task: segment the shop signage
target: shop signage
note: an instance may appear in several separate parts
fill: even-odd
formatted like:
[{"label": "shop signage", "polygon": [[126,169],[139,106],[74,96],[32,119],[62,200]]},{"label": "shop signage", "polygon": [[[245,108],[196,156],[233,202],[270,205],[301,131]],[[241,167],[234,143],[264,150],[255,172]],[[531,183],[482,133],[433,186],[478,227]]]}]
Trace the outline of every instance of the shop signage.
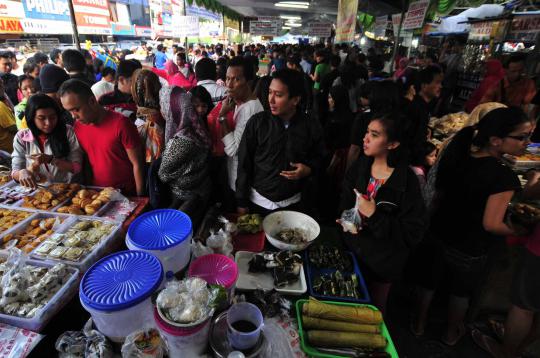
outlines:
[{"label": "shop signage", "polygon": [[40,19],[54,20],[59,21],[70,21],[69,13],[69,9],[68,5],[67,0],[23,0],[23,5],[25,13],[27,18]]},{"label": "shop signage", "polygon": [[133,26],[131,25],[127,25],[116,23],[111,23],[111,27],[112,33],[113,35],[130,36],[134,36],[135,34],[135,30]]},{"label": "shop signage", "polygon": [[375,37],[384,37],[385,35],[388,22],[388,18],[387,15],[382,16],[376,17],[374,31]]},{"label": "shop signage", "polygon": [[402,25],[402,29],[409,30],[419,28],[423,26],[424,19],[429,5],[429,0],[420,0],[410,4],[404,20]]},{"label": "shop signage", "polygon": [[141,37],[146,37],[151,38],[152,36],[152,29],[151,27],[135,26],[135,32],[136,36]]},{"label": "shop signage", "polygon": [[20,20],[25,33],[42,34],[72,34],[73,31],[71,23],[67,21],[61,21],[38,19],[33,19],[25,18]]},{"label": "shop signage", "polygon": [[191,16],[198,16],[198,17],[212,21],[221,21],[221,14],[217,14],[202,7],[199,7],[194,4],[189,6],[186,9],[186,15]]},{"label": "shop signage", "polygon": [[81,34],[100,34],[109,35],[112,33],[111,28],[110,16],[108,0],[72,0],[74,7],[76,20],[78,29]]},{"label": "shop signage", "polygon": [[179,16],[179,22],[177,27],[179,36],[184,37],[194,37],[199,36],[199,18],[195,16]]},{"label": "shop signage", "polygon": [[0,16],[4,16],[16,18],[25,18],[25,15],[23,6],[21,2],[14,1],[8,0],[0,0]]},{"label": "shop signage", "polygon": [[250,21],[250,34],[253,36],[278,36],[279,24],[276,20],[272,22],[261,21]]},{"label": "shop signage", "polygon": [[273,16],[260,16],[256,18],[258,19],[256,20],[261,21],[271,22],[276,21],[281,21],[281,18]]},{"label": "shop signage", "polygon": [[490,38],[493,26],[493,22],[489,21],[485,21],[481,22],[476,22],[471,24],[469,35],[469,40],[477,40],[475,41],[489,40]]},{"label": "shop signage", "polygon": [[352,42],[354,39],[356,23],[356,16],[358,8],[358,0],[339,0],[337,20],[336,35],[335,39],[336,43],[347,42]]},{"label": "shop signage", "polygon": [[516,15],[513,19],[507,40],[511,40],[523,42],[534,42],[537,36],[540,31],[540,15],[528,15],[526,16]]},{"label": "shop signage", "polygon": [[401,23],[401,13],[397,13],[399,14],[392,14],[392,21],[394,36],[398,36],[400,21]]},{"label": "shop signage", "polygon": [[16,18],[4,17],[0,17],[0,33],[23,33],[24,31],[21,24],[20,20]]},{"label": "shop signage", "polygon": [[308,24],[308,35],[311,36],[324,38],[327,37],[331,37],[332,23],[328,22],[313,22]]}]

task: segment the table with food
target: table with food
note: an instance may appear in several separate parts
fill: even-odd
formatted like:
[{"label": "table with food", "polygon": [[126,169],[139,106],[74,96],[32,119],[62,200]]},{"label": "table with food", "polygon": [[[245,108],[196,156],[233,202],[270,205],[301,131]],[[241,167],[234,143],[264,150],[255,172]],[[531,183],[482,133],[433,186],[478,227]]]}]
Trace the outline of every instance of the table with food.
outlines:
[{"label": "table with food", "polygon": [[[135,218],[125,218],[127,229],[122,231],[123,221],[108,216],[100,209],[119,198],[111,189],[55,185],[29,191],[11,205],[0,205],[0,222],[2,245],[0,249],[0,324],[5,325],[0,334],[14,336],[14,345],[26,356],[44,356],[54,354],[76,357],[334,357],[398,357],[397,353],[380,312],[372,304],[360,268],[353,254],[325,239],[319,224],[309,216],[295,211],[278,211],[264,217],[257,214],[240,215],[224,213],[212,206],[196,232],[189,216],[179,210],[161,209],[137,213]],[[122,241],[123,250],[117,251],[112,241]],[[50,204],[39,209],[33,201]],[[87,205],[96,206],[95,211],[85,211]],[[73,213],[76,205],[84,214]]]}]

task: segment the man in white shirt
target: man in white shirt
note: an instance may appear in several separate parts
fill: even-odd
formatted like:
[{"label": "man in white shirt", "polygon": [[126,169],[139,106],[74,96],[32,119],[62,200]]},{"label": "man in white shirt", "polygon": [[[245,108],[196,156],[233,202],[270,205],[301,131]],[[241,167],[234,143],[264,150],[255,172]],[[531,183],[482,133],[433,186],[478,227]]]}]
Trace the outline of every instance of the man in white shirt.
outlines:
[{"label": "man in white shirt", "polygon": [[114,69],[109,67],[105,67],[102,72],[102,77],[100,81],[92,85],[91,89],[95,96],[97,100],[103,95],[114,91],[114,85],[116,73]]},{"label": "man in white shirt", "polygon": [[208,58],[203,58],[196,63],[195,70],[195,74],[198,81],[196,84],[202,86],[210,93],[214,107],[219,102],[224,99],[227,95],[227,87],[218,85],[216,82],[217,77],[216,64],[214,61]]},{"label": "man in white shirt", "polygon": [[[226,76],[226,84],[229,95],[224,101],[219,116],[219,120],[224,148],[225,153],[227,156],[227,169],[230,188],[235,192],[238,163],[238,151],[244,130],[248,122],[253,115],[263,111],[262,105],[251,89],[251,82],[254,78],[253,63],[248,59],[241,57],[235,57],[229,63]],[[234,117],[235,129],[229,128],[226,119],[226,114],[234,109]]]}]

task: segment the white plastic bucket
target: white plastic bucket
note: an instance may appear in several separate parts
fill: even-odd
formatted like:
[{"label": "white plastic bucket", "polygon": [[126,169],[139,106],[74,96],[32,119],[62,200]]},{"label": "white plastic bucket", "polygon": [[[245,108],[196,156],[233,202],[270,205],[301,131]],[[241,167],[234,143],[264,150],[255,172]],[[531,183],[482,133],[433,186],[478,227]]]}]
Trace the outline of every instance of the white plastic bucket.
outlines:
[{"label": "white plastic bucket", "polygon": [[91,314],[93,322],[98,330],[114,342],[122,343],[126,336],[137,330],[139,330],[152,320],[152,312],[153,306],[149,297],[147,299],[129,308],[117,311],[106,312],[90,308],[81,302],[83,308]]},{"label": "white plastic bucket", "polygon": [[131,250],[137,250],[147,252],[157,257],[161,262],[166,278],[170,278],[176,273],[182,270],[188,265],[191,255],[191,240],[193,233],[193,229],[191,220],[188,215],[178,210],[170,209],[158,209],[143,214],[133,221],[128,230],[126,237],[126,246]]},{"label": "white plastic bucket", "polygon": [[170,278],[171,274],[174,274],[184,269],[189,263],[191,256],[191,247],[190,245],[192,236],[191,233],[187,239],[175,246],[173,246],[164,250],[150,250],[139,248],[132,243],[128,235],[126,235],[126,246],[131,250],[138,250],[147,252],[154,255],[159,259],[163,266],[166,277]]},{"label": "white plastic bucket", "polygon": [[154,320],[162,337],[167,344],[170,357],[195,358],[200,357],[206,352],[208,341],[211,316],[201,323],[195,326],[187,328],[179,327],[174,326],[164,321],[159,315],[156,308],[154,308]]}]

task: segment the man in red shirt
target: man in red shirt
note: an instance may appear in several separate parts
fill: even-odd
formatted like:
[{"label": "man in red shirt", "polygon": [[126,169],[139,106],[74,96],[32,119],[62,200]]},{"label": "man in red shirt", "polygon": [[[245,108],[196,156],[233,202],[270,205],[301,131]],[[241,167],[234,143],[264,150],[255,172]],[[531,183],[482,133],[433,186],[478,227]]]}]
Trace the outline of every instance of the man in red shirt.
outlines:
[{"label": "man in red shirt", "polygon": [[117,188],[127,195],[136,195],[140,196],[144,194],[144,165],[142,157],[142,147],[139,135],[134,124],[119,113],[109,111],[99,105],[90,87],[80,80],[71,80],[65,81],[58,92],[63,106],[72,116],[75,121],[74,130],[81,147],[87,154],[93,174],[92,184],[96,186]]}]

